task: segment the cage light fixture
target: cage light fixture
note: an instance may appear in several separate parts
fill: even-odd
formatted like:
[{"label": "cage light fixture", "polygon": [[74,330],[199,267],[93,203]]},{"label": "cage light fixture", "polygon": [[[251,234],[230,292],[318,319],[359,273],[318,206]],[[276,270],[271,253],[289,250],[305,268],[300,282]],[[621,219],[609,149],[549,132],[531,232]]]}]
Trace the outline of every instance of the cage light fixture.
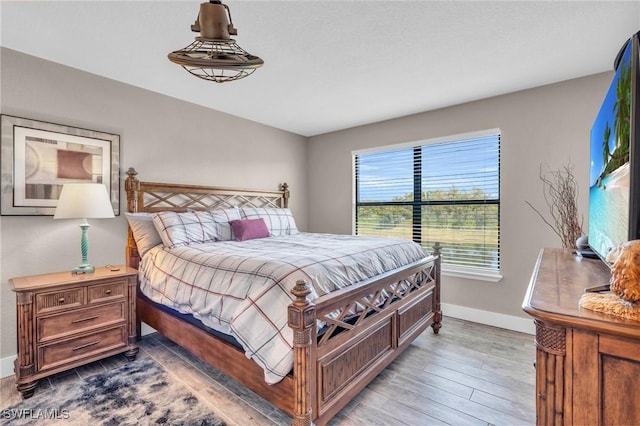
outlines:
[{"label": "cage light fixture", "polygon": [[184,48],[168,54],[169,60],[183,67],[186,71],[199,78],[219,83],[238,80],[252,74],[255,70],[263,65],[264,61],[260,58],[249,53],[240,47],[229,35],[237,35],[237,30],[233,25],[229,8],[219,0],[209,0],[209,2],[200,4],[200,13],[191,27],[192,31],[201,33],[193,43]]}]

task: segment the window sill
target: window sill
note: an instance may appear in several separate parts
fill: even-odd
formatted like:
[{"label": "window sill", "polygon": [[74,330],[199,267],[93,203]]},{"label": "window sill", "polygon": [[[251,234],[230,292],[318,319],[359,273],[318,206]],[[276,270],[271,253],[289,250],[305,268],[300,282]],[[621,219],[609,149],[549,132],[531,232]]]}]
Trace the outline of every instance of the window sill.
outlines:
[{"label": "window sill", "polygon": [[504,277],[498,272],[491,272],[483,269],[468,267],[456,266],[442,265],[442,275],[448,276],[492,282],[500,282]]}]

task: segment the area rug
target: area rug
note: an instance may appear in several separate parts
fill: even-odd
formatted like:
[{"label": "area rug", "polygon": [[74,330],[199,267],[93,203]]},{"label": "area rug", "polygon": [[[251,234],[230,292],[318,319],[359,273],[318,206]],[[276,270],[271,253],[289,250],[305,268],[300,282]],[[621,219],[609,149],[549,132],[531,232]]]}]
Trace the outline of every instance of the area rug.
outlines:
[{"label": "area rug", "polygon": [[156,362],[147,358],[128,363],[122,367],[75,382],[65,384],[32,397],[10,407],[0,410],[0,425],[44,425],[48,424],[113,426],[120,425],[183,425],[222,426],[226,423],[214,414],[209,407],[197,399],[185,386],[174,379]]}]

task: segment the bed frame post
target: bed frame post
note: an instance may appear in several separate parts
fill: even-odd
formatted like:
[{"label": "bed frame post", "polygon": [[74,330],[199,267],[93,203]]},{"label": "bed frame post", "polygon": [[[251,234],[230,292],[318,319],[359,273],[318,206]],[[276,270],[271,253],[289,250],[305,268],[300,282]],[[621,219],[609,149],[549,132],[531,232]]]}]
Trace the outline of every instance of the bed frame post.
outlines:
[{"label": "bed frame post", "polygon": [[[127,211],[135,214],[138,210],[138,199],[140,188],[140,183],[136,176],[137,172],[134,168],[130,168],[126,171],[127,177],[125,181],[125,190],[127,194]],[[127,266],[138,269],[140,259],[139,255],[133,234],[130,228],[128,228],[128,237],[126,251],[125,255],[126,255]]]},{"label": "bed frame post", "polygon": [[441,246],[439,242],[435,242],[433,248],[433,255],[437,257],[434,264],[434,271],[436,282],[434,292],[435,304],[434,321],[432,325],[433,332],[438,335],[439,330],[442,326],[441,294]]},{"label": "bed frame post", "polygon": [[287,183],[283,183],[280,185],[280,189],[283,193],[282,198],[281,204],[282,202],[281,208],[288,208],[288,203],[290,195],[290,193],[288,189],[288,185]]},{"label": "bed frame post", "polygon": [[127,211],[133,213],[137,212],[138,208],[138,193],[140,189],[140,183],[136,176],[137,176],[138,172],[131,166],[126,172],[127,176],[125,183],[125,188],[127,195]]},{"label": "bed frame post", "polygon": [[312,328],[315,324],[315,306],[307,297],[311,292],[304,280],[298,280],[291,292],[296,298],[288,307],[288,324],[293,330],[294,365],[293,369],[294,383],[294,408],[292,426],[307,426],[312,425],[311,372],[311,360],[310,355],[312,340]]},{"label": "bed frame post", "polygon": [[[134,168],[130,167],[126,172],[127,176],[125,180],[125,189],[127,196],[127,212],[136,213],[138,209],[138,195],[140,188],[140,183],[136,176],[138,173]],[[126,258],[127,266],[138,269],[140,258],[137,248],[137,246],[130,227],[128,227],[128,236],[125,256]],[[136,334],[138,340],[142,337],[140,316],[136,314]],[[134,298],[137,291],[138,283],[135,286]]]}]

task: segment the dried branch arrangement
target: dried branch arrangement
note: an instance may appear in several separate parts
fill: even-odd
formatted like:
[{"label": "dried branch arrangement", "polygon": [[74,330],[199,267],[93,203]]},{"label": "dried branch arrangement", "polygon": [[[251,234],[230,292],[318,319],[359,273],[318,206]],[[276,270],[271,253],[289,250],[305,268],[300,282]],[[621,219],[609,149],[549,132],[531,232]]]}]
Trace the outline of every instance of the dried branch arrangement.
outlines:
[{"label": "dried branch arrangement", "polygon": [[579,219],[577,206],[578,186],[573,173],[573,165],[570,163],[558,170],[543,172],[541,165],[539,177],[543,185],[543,192],[550,216],[549,220],[535,207],[529,201],[525,201],[560,238],[564,248],[576,248],[576,239],[583,235],[582,227],[583,221],[583,216]]}]

